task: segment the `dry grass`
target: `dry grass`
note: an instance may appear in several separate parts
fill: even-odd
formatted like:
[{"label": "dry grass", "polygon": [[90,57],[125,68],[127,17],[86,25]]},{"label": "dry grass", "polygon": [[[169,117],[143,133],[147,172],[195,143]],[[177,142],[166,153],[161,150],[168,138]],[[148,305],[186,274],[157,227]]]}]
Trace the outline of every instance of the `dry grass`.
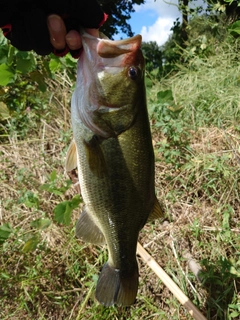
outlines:
[{"label": "dry grass", "polygon": [[[1,160],[0,164],[1,224],[7,223],[11,225],[13,232],[10,237],[0,248],[0,318],[13,320],[18,319],[176,319],[191,319],[191,317],[156,276],[139,258],[140,284],[136,304],[128,308],[105,308],[98,304],[94,298],[94,286],[98,273],[106,258],[106,248],[87,245],[75,239],[74,225],[79,213],[75,209],[70,226],[58,225],[54,220],[53,208],[60,202],[73,197],[75,191],[72,186],[65,194],[55,195],[41,189],[42,184],[47,183],[49,175],[53,170],[57,171],[57,186],[62,186],[67,178],[64,174],[64,158],[70,138],[69,114],[66,104],[59,96],[51,106],[56,117],[41,122],[38,128],[26,141],[20,141],[14,136],[0,145]],[[166,137],[153,128],[153,134],[156,153],[156,191],[166,208],[166,220],[163,224],[157,221],[147,225],[141,232],[139,240],[153,257],[158,262],[208,319],[232,319],[230,315],[238,309],[240,298],[239,254],[240,214],[239,183],[239,132],[233,127],[229,126],[222,129],[216,126],[201,126],[190,132],[189,144],[191,153],[187,161],[177,169],[172,165],[166,162],[158,147]],[[50,219],[51,224],[47,229],[37,230],[31,226],[31,222],[42,217]],[[200,282],[189,267],[189,255],[201,264],[202,271],[199,276]],[[23,245],[34,236],[40,237],[35,251],[23,252]],[[27,202],[26,198],[29,191],[38,199],[38,204]]]}]

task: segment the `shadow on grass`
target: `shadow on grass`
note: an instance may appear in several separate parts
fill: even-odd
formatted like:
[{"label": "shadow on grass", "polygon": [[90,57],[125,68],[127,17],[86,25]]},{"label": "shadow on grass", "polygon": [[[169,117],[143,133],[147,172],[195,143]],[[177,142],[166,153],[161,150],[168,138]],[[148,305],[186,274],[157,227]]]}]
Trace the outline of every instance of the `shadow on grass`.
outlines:
[{"label": "shadow on grass", "polygon": [[208,294],[207,301],[206,300],[207,319],[216,320],[221,320],[240,319],[240,312],[238,308],[237,296],[240,291],[240,279],[239,275],[233,265],[230,261],[224,258],[220,258],[219,260],[214,263],[206,260],[202,261],[202,265],[205,267],[205,271],[203,271],[198,275],[201,281],[203,286],[206,290]]}]

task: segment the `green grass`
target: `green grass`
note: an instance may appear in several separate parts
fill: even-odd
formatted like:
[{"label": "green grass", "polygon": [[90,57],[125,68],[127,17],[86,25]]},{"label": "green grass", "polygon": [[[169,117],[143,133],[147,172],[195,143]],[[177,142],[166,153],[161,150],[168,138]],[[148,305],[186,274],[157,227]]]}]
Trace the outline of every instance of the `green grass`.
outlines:
[{"label": "green grass", "polygon": [[[140,234],[139,240],[153,257],[158,262],[208,319],[240,319],[240,313],[240,178],[240,145],[239,68],[233,48],[220,49],[218,56],[203,60],[194,58],[188,68],[182,68],[179,73],[155,83],[148,91],[148,101],[156,159],[156,192],[166,208],[167,224],[162,224],[158,221],[146,225]],[[56,81],[56,90],[49,106],[51,112],[42,116],[42,121],[35,124],[26,141],[19,140],[16,132],[0,145],[0,152],[1,236],[4,228],[6,239],[0,245],[0,318],[4,320],[27,319],[167,319],[191,319],[190,315],[150,269],[139,258],[140,282],[136,304],[126,308],[106,308],[97,303],[94,297],[95,287],[99,272],[107,257],[106,248],[86,244],[76,239],[74,227],[80,211],[74,208],[69,225],[58,224],[55,218],[54,208],[64,201],[71,201],[77,192],[67,182],[68,178],[64,174],[64,159],[71,136],[69,113],[58,91],[62,84]],[[185,255],[187,251],[202,267],[199,282],[190,268]],[[68,101],[72,92],[68,89]]]}]

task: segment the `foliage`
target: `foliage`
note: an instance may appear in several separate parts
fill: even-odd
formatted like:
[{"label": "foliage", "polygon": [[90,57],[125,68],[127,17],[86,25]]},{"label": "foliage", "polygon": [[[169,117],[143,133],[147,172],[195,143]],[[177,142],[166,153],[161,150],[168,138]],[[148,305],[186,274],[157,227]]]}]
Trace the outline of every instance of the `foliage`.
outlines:
[{"label": "foliage", "polygon": [[165,138],[158,142],[157,146],[158,148],[158,152],[162,153],[166,163],[170,163],[177,168],[184,164],[187,157],[187,151],[189,148],[189,136],[187,131],[181,120],[180,114],[183,108],[183,107],[176,105],[174,99],[173,94],[171,90],[165,90],[157,92],[157,99],[155,104],[152,100],[150,112],[153,118],[153,123],[156,128],[163,134]]},{"label": "foliage", "polygon": [[72,213],[73,210],[78,208],[80,203],[81,203],[80,195],[76,195],[76,196],[71,199],[72,200],[67,200],[60,203],[55,207],[54,211],[55,215],[54,217],[57,222],[65,225],[69,225],[71,221],[71,217]]},{"label": "foliage", "polygon": [[[158,221],[146,225],[140,233],[140,241],[208,319],[239,319],[239,313],[240,265],[239,248],[239,180],[239,149],[240,117],[239,110],[238,41],[233,39],[231,45],[227,42],[218,45],[218,54],[206,57],[193,56],[189,63],[174,75],[156,80],[148,89],[148,101],[156,160],[156,193],[165,203],[168,223],[163,225]],[[9,144],[0,145],[1,162],[0,167],[0,192],[2,196],[2,219],[0,229],[0,269],[1,319],[23,318],[28,319],[110,319],[190,319],[192,318],[139,258],[140,282],[136,304],[129,308],[104,308],[95,301],[94,294],[98,274],[107,257],[106,248],[84,243],[75,238],[75,223],[79,216],[79,197],[63,174],[64,157],[71,138],[68,120],[60,112],[65,99],[62,95],[62,85],[56,80],[51,88],[52,94],[61,98],[58,105],[51,105],[52,114],[42,114],[42,121],[48,121],[48,127],[43,128],[41,123],[36,123],[40,135],[35,130],[29,133],[27,141],[9,138]],[[182,253],[189,250],[203,268],[198,281],[191,271]]]},{"label": "foliage", "polygon": [[[0,122],[2,125],[0,128],[0,137],[12,136],[16,131],[19,137],[24,138],[28,135],[31,130],[37,129],[36,123],[41,122],[42,114],[51,112],[48,107],[51,96],[51,92],[46,92],[50,81],[54,81],[57,77],[57,75],[63,72],[67,75],[69,81],[75,82],[76,76],[76,60],[72,58],[69,54],[62,58],[58,58],[52,54],[47,57],[42,57],[38,56],[33,52],[22,52],[9,45],[4,36],[0,32]],[[133,5],[143,3],[143,0],[127,1],[113,1],[104,0],[100,2],[104,11],[110,16],[102,29],[103,32],[110,37],[115,34],[120,30],[130,36],[133,35],[131,28],[127,21],[134,10]],[[35,94],[39,91],[38,95]]]},{"label": "foliage", "polygon": [[139,5],[144,3],[146,1],[142,0],[134,0],[128,1],[118,0],[114,1],[110,0],[101,0],[100,3],[105,13],[108,14],[108,18],[106,22],[101,29],[103,33],[105,33],[108,37],[112,37],[115,34],[119,33],[119,29],[122,33],[124,33],[128,36],[133,36],[133,32],[132,32],[130,24],[126,21],[131,18],[131,13],[135,11],[134,6],[135,4]]},{"label": "foliage", "polygon": [[177,19],[174,23],[173,27],[171,28],[172,34],[166,42],[162,47],[162,55],[164,63],[163,68],[163,74],[165,75],[173,71],[177,71],[178,70],[177,63],[181,61],[180,60],[182,55],[182,51],[183,51],[180,45],[181,41],[181,25],[179,19]]},{"label": "foliage", "polygon": [[2,125],[0,128],[0,136],[14,135],[17,131],[19,137],[25,138],[30,131],[36,128],[36,124],[41,121],[42,114],[51,112],[48,108],[52,93],[47,91],[50,81],[56,79],[58,72],[65,72],[71,82],[76,79],[76,61],[69,55],[61,59],[53,55],[46,57],[37,56],[34,52],[25,52],[19,51],[10,45],[0,32],[0,110],[0,122]]},{"label": "foliage", "polygon": [[13,231],[9,224],[4,224],[0,226],[0,245],[4,243],[3,242],[7,240]]},{"label": "foliage", "polygon": [[230,26],[228,30],[229,30],[230,34],[231,34],[236,37],[239,37],[240,33],[240,21],[237,21],[235,22],[231,25]]},{"label": "foliage", "polygon": [[162,73],[162,54],[161,49],[156,42],[155,42],[149,41],[151,42],[143,42],[141,47],[145,60],[146,66],[146,70],[148,74],[149,75],[153,75],[158,79],[159,79]]},{"label": "foliage", "polygon": [[[81,199],[63,173],[64,157],[72,136],[69,118],[68,104],[71,96],[71,88],[74,78],[71,73],[74,68],[72,60],[51,57],[41,60],[33,54],[21,55],[15,49],[10,60],[11,51],[4,41],[0,49],[3,68],[8,84],[0,89],[1,131],[7,135],[1,138],[0,151],[0,192],[1,196],[0,235],[0,318],[4,320],[20,318],[27,319],[167,319],[176,320],[193,318],[139,258],[140,281],[136,304],[128,308],[105,308],[98,304],[94,298],[96,282],[101,267],[107,259],[106,248],[84,243],[75,238],[75,223],[79,216],[79,209],[82,205]],[[178,46],[169,48],[169,55],[174,48],[172,59],[163,63],[167,76],[157,79],[151,69],[147,95],[156,163],[156,194],[164,202],[166,209],[166,220],[163,225],[158,221],[146,224],[140,234],[139,240],[208,319],[239,319],[240,266],[239,245],[240,219],[240,178],[239,163],[240,159],[239,58],[239,39],[227,34],[224,30],[224,19],[220,29],[218,20],[203,16],[192,19],[189,24],[189,34],[187,46],[183,49]],[[189,251],[192,257],[199,262],[202,269],[197,280],[184,253]],[[38,81],[33,81],[29,75],[38,70],[47,89],[40,91]],[[29,104],[32,111],[24,113]],[[231,28],[238,30],[238,23]],[[21,120],[17,125],[13,118]],[[19,61],[24,61],[22,70]],[[162,55],[167,59],[162,47]]]},{"label": "foliage", "polygon": [[208,7],[210,11],[215,10],[221,12],[225,12],[228,20],[231,23],[236,22],[234,21],[239,20],[240,16],[240,8],[239,1],[237,0],[207,0],[206,2],[208,3]]},{"label": "foliage", "polygon": [[[216,43],[223,42],[229,38],[229,32],[236,37],[239,37],[239,26],[238,19],[240,10],[239,3],[234,0],[223,0],[217,1],[206,1],[208,4],[208,8],[198,7],[192,10],[191,5],[192,1],[186,1],[186,5],[182,5],[182,0],[179,7],[183,14],[187,13],[187,25],[185,26],[180,22],[179,18],[175,21],[173,27],[171,28],[172,34],[167,42],[161,47],[163,63],[163,75],[167,75],[171,72],[175,72],[179,70],[179,64],[188,64],[190,59],[197,56],[201,58],[216,54]],[[183,40],[183,28],[186,34]]]},{"label": "foliage", "polygon": [[[43,196],[43,193],[36,194],[29,190],[22,190],[18,199],[18,203],[23,205],[28,208],[34,212],[41,212],[41,217],[31,221],[30,225],[34,230],[28,234],[26,238],[25,236],[23,242],[22,251],[25,253],[36,250],[40,243],[41,243],[41,239],[39,231],[46,229],[53,223],[52,219],[47,218],[45,212],[41,210],[41,204],[40,197]],[[54,169],[49,176],[49,183],[46,183],[40,186],[40,190],[49,192],[59,197],[59,202],[53,210],[54,214],[54,218],[55,222],[68,226],[71,221],[71,216],[74,209],[77,209],[82,201],[79,194],[75,196],[71,199],[62,201],[66,192],[70,187],[71,183],[72,184],[70,180],[63,181],[62,185],[58,186],[59,182],[56,172]],[[13,228],[8,224],[3,224],[0,228],[0,244],[3,244],[10,236],[14,232],[16,237],[19,232],[18,230]]]}]

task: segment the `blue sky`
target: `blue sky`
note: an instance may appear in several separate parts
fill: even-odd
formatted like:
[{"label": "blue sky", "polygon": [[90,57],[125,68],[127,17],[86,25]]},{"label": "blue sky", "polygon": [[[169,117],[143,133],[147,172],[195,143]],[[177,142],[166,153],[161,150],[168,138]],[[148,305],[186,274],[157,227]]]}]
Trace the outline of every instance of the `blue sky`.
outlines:
[{"label": "blue sky", "polygon": [[[178,0],[146,0],[144,4],[139,6],[135,5],[134,7],[136,11],[132,15],[131,19],[128,21],[131,26],[134,34],[141,34],[143,38],[143,41],[156,41],[160,46],[164,44],[167,40],[171,32],[170,30],[173,25],[173,22],[179,17],[180,19],[181,15],[177,6]],[[120,34],[113,38],[118,39],[126,37],[126,35]],[[194,1],[197,5],[202,4],[203,0]],[[132,0],[125,0],[130,1]]]},{"label": "blue sky", "polygon": [[151,26],[154,20],[155,21],[156,21],[158,17],[158,13],[156,11],[149,9],[142,10],[140,11],[134,12],[131,17],[130,22],[130,24],[134,33],[140,33],[144,24],[146,26]]}]

